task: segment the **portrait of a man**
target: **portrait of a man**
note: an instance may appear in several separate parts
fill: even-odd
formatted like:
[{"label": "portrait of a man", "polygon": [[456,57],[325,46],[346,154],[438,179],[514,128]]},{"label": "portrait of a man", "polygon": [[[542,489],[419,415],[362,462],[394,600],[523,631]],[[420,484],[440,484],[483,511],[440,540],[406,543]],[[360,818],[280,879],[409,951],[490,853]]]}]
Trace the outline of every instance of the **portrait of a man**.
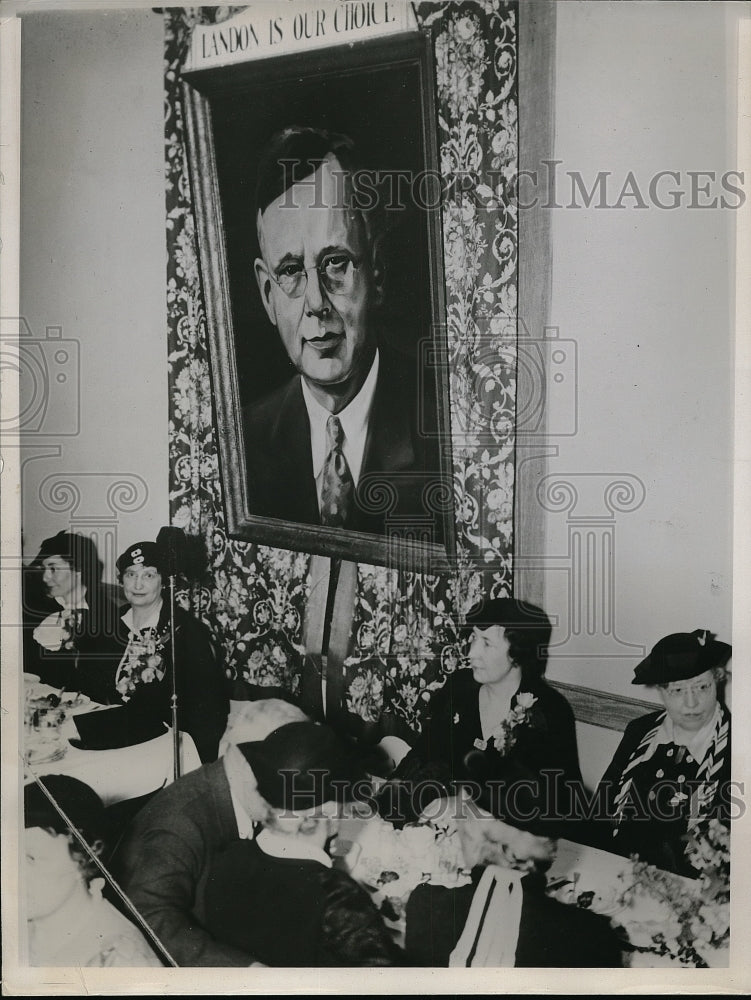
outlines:
[{"label": "portrait of a man", "polygon": [[352,141],[344,135],[310,127],[288,127],[273,135],[260,157],[255,197],[259,254],[253,267],[263,306],[296,373],[280,386],[244,407],[244,430],[251,513],[298,523],[344,528],[376,534],[388,534],[388,519],[427,516],[431,484],[440,482],[434,377],[420,377],[417,357],[398,352],[382,334],[387,262],[382,251],[384,216],[372,192],[358,189],[358,172],[362,170]]},{"label": "portrait of a man", "polygon": [[201,279],[205,290],[212,401],[216,413],[224,503],[230,535],[244,540],[377,564],[444,568],[456,552],[445,301],[440,181],[430,38],[416,32],[337,49],[335,62],[315,51],[188,74],[185,91],[192,187],[196,203]]}]

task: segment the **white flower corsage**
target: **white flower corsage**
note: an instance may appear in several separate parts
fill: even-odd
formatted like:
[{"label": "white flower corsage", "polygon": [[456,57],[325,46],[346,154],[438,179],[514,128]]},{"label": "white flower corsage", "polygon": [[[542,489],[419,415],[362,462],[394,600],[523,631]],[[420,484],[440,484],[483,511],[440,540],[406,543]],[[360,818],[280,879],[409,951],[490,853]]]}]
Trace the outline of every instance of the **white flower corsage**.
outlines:
[{"label": "white flower corsage", "polygon": [[475,739],[473,746],[477,749],[484,751],[491,745],[499,752],[503,754],[508,752],[514,745],[516,741],[515,731],[518,726],[528,723],[530,710],[537,700],[535,696],[528,692],[520,692],[517,696],[515,705],[506,716],[493,730],[487,739]]},{"label": "white flower corsage", "polygon": [[61,611],[48,616],[34,629],[33,638],[38,644],[49,651],[56,652],[64,649],[71,650],[75,648],[73,637],[76,621],[76,614],[73,610],[67,614]]}]

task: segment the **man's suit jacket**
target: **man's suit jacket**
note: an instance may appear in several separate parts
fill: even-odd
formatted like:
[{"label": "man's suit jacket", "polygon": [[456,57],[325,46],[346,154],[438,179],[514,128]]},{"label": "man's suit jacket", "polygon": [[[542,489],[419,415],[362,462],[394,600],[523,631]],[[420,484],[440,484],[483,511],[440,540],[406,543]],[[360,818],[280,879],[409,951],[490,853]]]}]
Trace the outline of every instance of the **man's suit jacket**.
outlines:
[{"label": "man's suit jacket", "polygon": [[[437,407],[432,372],[418,379],[417,361],[380,347],[379,371],[356,499],[344,526],[352,530],[384,534],[386,516],[413,517],[427,513],[423,493],[426,487],[441,480],[437,425]],[[302,391],[301,376],[297,375],[261,400],[245,408],[244,419],[251,514],[307,524],[321,524],[310,448],[310,425]],[[440,542],[441,517],[435,518],[435,542]],[[376,480],[386,485],[378,498]],[[367,497],[369,482],[375,495]],[[394,488],[395,500],[388,498]]]},{"label": "man's suit jacket", "polygon": [[157,794],[136,817],[127,837],[112,860],[115,874],[130,899],[180,966],[248,967],[255,959],[239,949],[216,941],[205,928],[205,885],[215,855],[237,839],[239,835],[224,762],[220,759],[184,776]]},{"label": "man's suit jacket", "polygon": [[[543,879],[528,875],[522,882],[523,898],[514,967],[582,968],[587,967],[619,967],[623,965],[622,949],[628,947],[620,938],[608,918],[577,906],[563,904],[545,895]],[[422,884],[411,893],[406,910],[406,950],[408,963],[415,966],[446,967],[465,926],[475,890],[474,884],[456,888]]]}]

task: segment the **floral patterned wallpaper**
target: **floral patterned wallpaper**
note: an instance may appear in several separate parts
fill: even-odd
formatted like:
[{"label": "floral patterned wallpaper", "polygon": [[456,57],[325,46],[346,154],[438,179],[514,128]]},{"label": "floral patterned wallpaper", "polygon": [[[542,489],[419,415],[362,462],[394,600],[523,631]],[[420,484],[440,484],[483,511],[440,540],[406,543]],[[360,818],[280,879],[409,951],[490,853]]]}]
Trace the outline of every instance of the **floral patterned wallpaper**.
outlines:
[{"label": "floral patterned wallpaper", "polygon": [[[459,559],[455,573],[439,577],[359,564],[353,621],[343,668],[343,704],[364,730],[387,721],[387,731],[417,730],[431,694],[462,661],[458,624],[462,615],[482,593],[509,594],[512,586],[516,332],[517,217],[508,190],[517,168],[516,32],[517,2],[470,2],[418,3],[417,20],[434,31],[441,168],[449,192],[443,210],[454,488]],[[166,183],[167,189],[170,480],[171,522],[206,538],[210,559],[208,581],[183,598],[210,624],[224,652],[229,677],[298,690],[304,654],[303,625],[309,590],[310,555],[243,543],[228,537],[224,518],[210,380],[205,309],[202,299],[178,76],[194,25],[232,16],[235,8],[166,9],[165,94]]]}]

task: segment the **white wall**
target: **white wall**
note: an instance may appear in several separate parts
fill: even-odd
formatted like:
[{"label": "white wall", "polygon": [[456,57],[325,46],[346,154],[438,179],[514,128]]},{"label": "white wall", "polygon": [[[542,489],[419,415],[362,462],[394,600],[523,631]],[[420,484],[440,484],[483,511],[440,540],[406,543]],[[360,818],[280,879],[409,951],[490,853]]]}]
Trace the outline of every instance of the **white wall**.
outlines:
[{"label": "white wall", "polygon": [[[34,556],[43,537],[67,527],[106,539],[107,579],[112,579],[112,558],[131,541],[152,537],[168,519],[167,350],[165,291],[166,257],[164,219],[162,17],[148,9],[136,11],[39,13],[24,18],[22,37],[22,125],[21,310],[36,340],[45,340],[47,327],[62,327],[62,337],[77,342],[80,354],[79,374],[49,353],[49,409],[40,432],[26,436],[23,482],[24,556]],[[26,398],[45,389],[22,378]],[[79,432],[72,435],[59,433],[75,429],[76,406],[80,406]],[[72,509],[69,500],[77,489],[81,498]],[[73,487],[51,487],[60,477]]]},{"label": "white wall", "polygon": [[[646,698],[649,693],[630,685],[634,665],[656,640],[671,632],[707,627],[727,641],[731,637],[733,324],[735,211],[688,208],[689,170],[727,171],[734,168],[734,30],[742,5],[708,4],[570,2],[557,4],[555,157],[560,160],[558,203],[571,203],[569,172],[580,171],[590,189],[599,170],[611,171],[605,201],[614,203],[631,170],[647,202],[650,179],[659,170],[681,170],[681,182],[669,181],[661,187],[663,202],[670,184],[687,192],[682,209],[552,208],[553,271],[550,321],[561,337],[575,340],[578,357],[578,433],[549,439],[558,452],[548,460],[548,473],[573,483],[580,497],[574,511],[545,512],[545,608],[559,619],[549,674],[556,679]],[[596,555],[584,559],[591,575],[578,577],[567,554],[569,523],[576,516],[592,522],[585,532],[597,546],[606,531],[613,530],[612,568]],[[606,482],[625,477],[645,498],[636,510],[612,514],[603,499]],[[585,619],[578,635],[570,635],[576,601],[591,614],[605,594],[615,620],[611,635],[601,608],[588,635]]]},{"label": "white wall", "polygon": [[[573,587],[566,512],[545,513],[544,606],[560,620],[549,674],[563,680],[634,695],[630,674],[642,651],[669,631],[706,626],[729,638],[731,599],[732,264],[733,211],[551,208],[553,248],[551,322],[578,350],[578,431],[574,436],[549,437],[558,452],[548,460],[548,473],[574,482],[582,497],[574,515],[606,514],[599,475],[633,477],[646,488],[640,508],[614,516],[615,549],[612,576],[615,637],[597,621],[592,633],[569,638]],[[24,452],[24,553],[32,556],[42,538],[64,526],[116,532],[119,548],[140,537],[152,537],[167,518],[167,419],[162,93],[162,18],[148,9],[126,12],[37,14],[24,19],[23,68],[22,312],[37,339],[52,325],[80,343],[80,380],[51,402],[50,419],[69,422],[72,401],[80,401],[80,432],[75,436],[32,435]],[[645,193],[656,170],[725,170],[734,168],[731,38],[742,5],[608,2],[557,3],[555,120],[560,203],[570,202],[566,172],[579,171],[590,188],[599,170],[611,171],[606,200],[615,201],[630,170]],[[150,486],[133,511],[113,511],[106,490],[121,477],[140,477]],[[82,495],[76,511],[55,511],[40,490],[53,474],[72,479]],[[607,732],[580,726],[598,748]],[[603,593],[602,573],[593,581],[593,593]]]}]

